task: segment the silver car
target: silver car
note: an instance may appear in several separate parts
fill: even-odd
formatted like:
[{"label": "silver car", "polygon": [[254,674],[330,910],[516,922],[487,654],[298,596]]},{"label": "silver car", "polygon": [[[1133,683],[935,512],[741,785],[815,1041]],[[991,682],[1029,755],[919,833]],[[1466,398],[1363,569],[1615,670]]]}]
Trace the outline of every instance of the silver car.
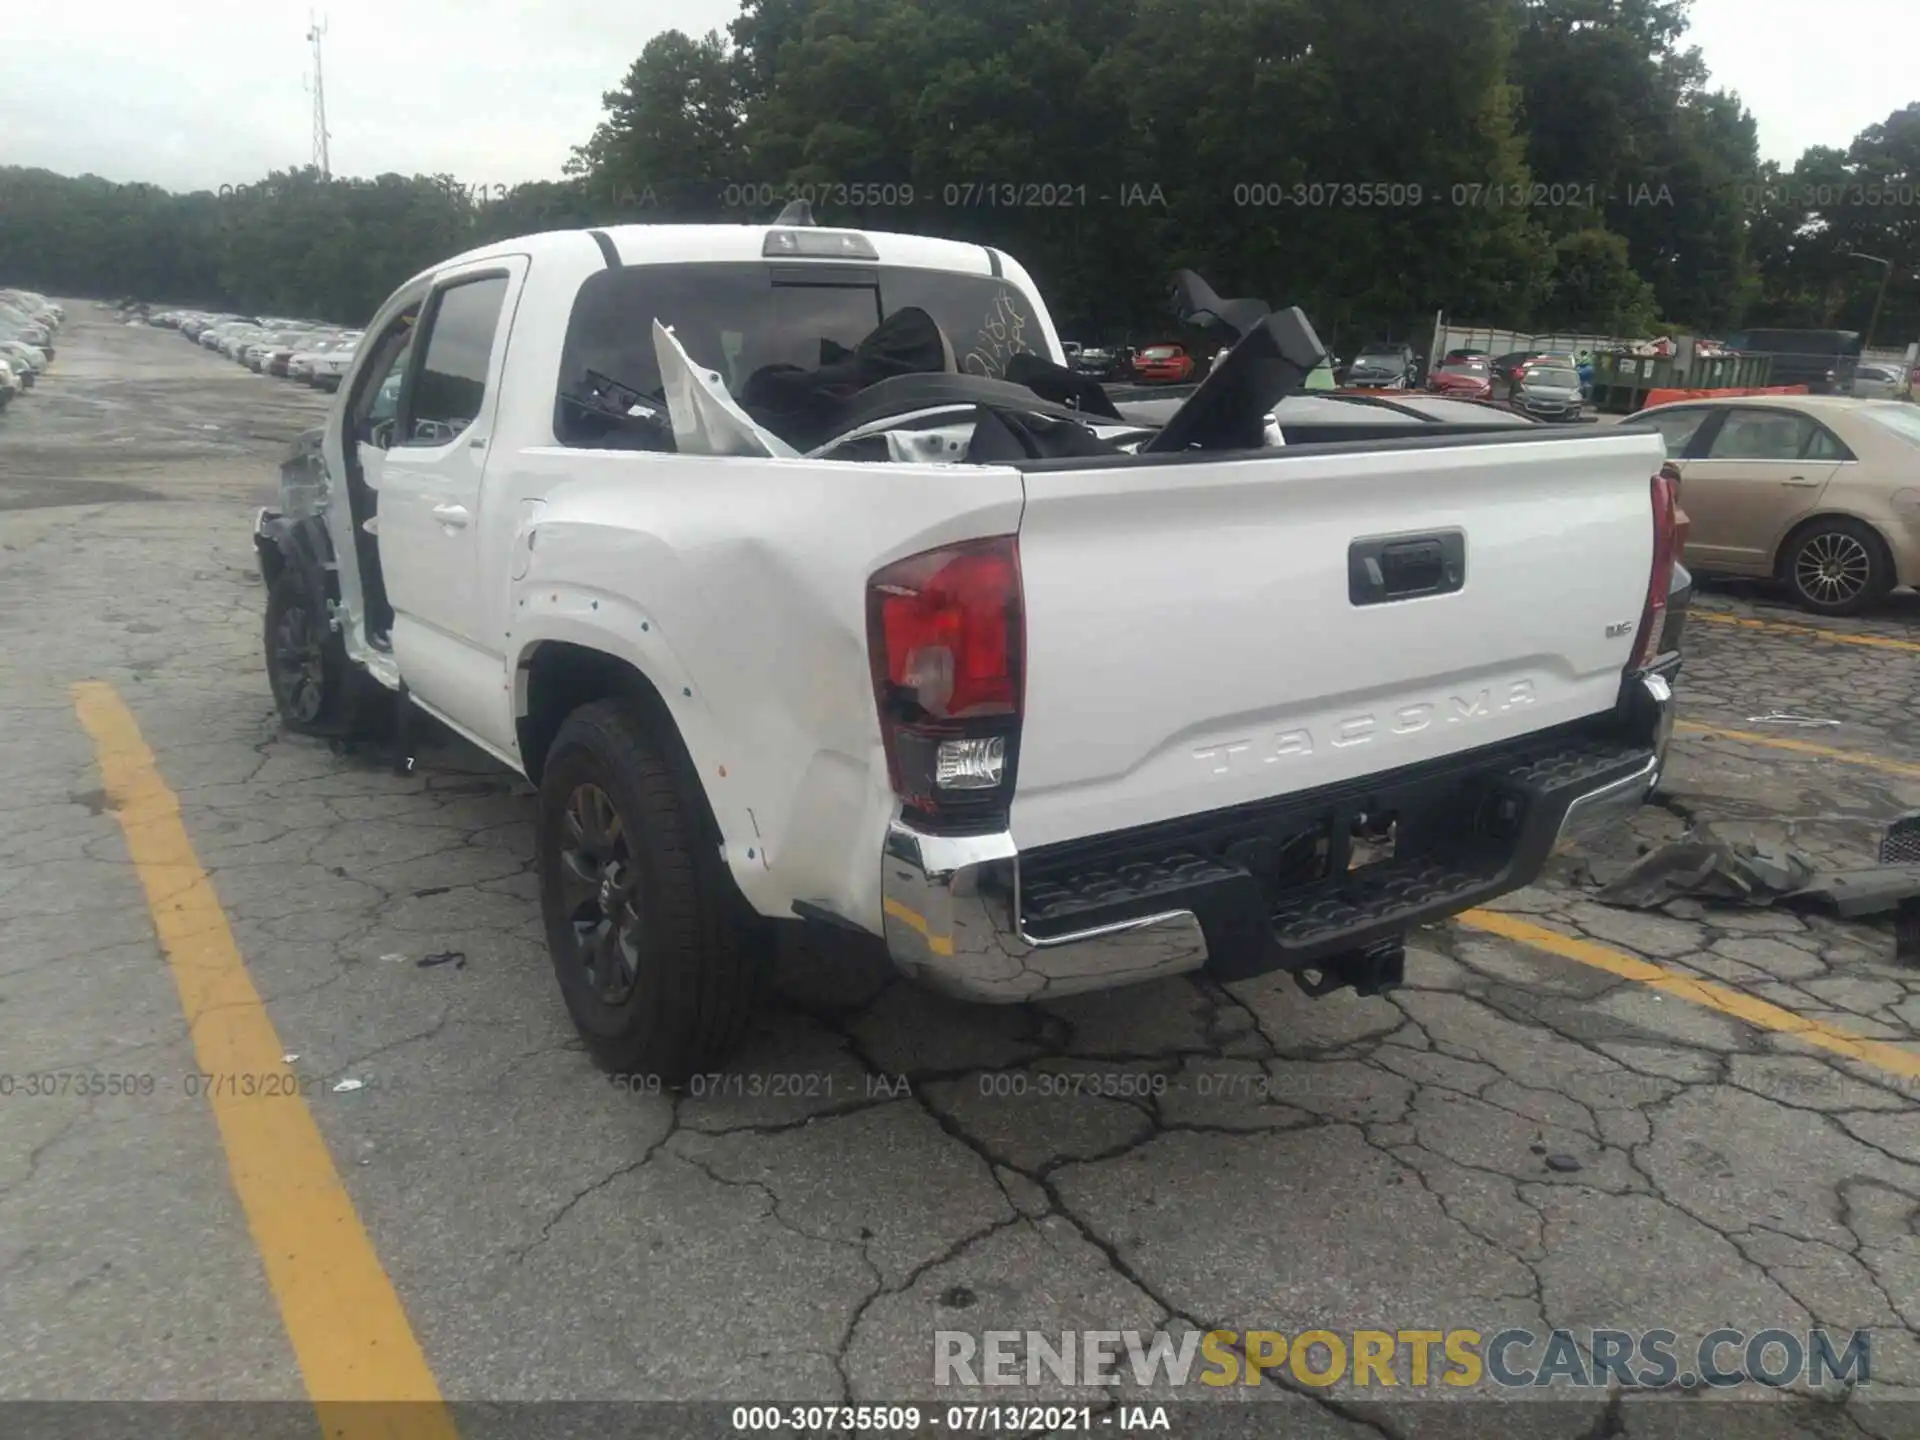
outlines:
[{"label": "silver car", "polygon": [[1856,366],[1852,394],[1859,398],[1893,399],[1907,398],[1911,392],[1911,376],[1904,366],[1886,363],[1862,362]]},{"label": "silver car", "polygon": [[1509,399],[1513,408],[1533,417],[1545,420],[1572,420],[1580,418],[1583,402],[1579,373],[1573,362],[1554,359],[1542,359],[1530,362],[1521,369],[1512,383]]}]

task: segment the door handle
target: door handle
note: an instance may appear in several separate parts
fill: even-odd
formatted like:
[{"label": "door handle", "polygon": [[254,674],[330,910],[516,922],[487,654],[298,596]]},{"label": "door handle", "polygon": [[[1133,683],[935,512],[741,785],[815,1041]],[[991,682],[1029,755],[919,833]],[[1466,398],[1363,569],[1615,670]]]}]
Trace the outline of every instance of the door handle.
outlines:
[{"label": "door handle", "polygon": [[469,522],[469,513],[466,507],[452,504],[435,505],[431,512],[436,521],[451,528],[465,528]]},{"label": "door handle", "polygon": [[1796,488],[1816,488],[1820,482],[1808,479],[1803,476],[1793,476],[1781,483],[1787,487]]}]

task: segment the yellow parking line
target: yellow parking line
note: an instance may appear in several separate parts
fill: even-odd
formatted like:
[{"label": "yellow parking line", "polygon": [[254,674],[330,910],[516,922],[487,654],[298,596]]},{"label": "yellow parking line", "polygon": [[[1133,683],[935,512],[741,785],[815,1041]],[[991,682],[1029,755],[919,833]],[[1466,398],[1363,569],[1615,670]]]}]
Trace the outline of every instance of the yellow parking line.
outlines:
[{"label": "yellow parking line", "polygon": [[1920,765],[1863,752],[1840,749],[1806,741],[1681,721],[1675,724],[1676,732],[1721,738],[1880,770],[1896,775],[1920,777]]},{"label": "yellow parking line", "polygon": [[1729,987],[1698,978],[1535,923],[1511,914],[1476,908],[1457,917],[1463,924],[1645,984],[1660,992],[1724,1013],[1754,1026],[1792,1036],[1808,1044],[1878,1068],[1908,1080],[1920,1080],[1920,1054],[1803,1016]]},{"label": "yellow parking line", "polygon": [[92,739],[102,779],[145,892],[160,944],[166,953],[217,1124],[231,1176],[324,1434],[332,1440],[453,1440],[455,1429],[401,1303],[354,1208],[292,1073],[283,1062],[283,1048],[242,959],[211,881],[197,860],[172,794],[128,709],[111,686],[93,681],[73,687],[79,721]]},{"label": "yellow parking line", "polygon": [[931,951],[937,955],[950,956],[953,952],[953,942],[950,936],[933,934],[926,918],[903,903],[893,898],[883,900],[883,909],[886,914],[900,920],[925,938]]},{"label": "yellow parking line", "polygon": [[1730,625],[1774,633],[1808,635],[1836,643],[1920,653],[1920,643],[1872,635],[1844,633],[1818,626],[1756,619],[1699,607],[1689,607],[1689,617],[1711,623]]}]

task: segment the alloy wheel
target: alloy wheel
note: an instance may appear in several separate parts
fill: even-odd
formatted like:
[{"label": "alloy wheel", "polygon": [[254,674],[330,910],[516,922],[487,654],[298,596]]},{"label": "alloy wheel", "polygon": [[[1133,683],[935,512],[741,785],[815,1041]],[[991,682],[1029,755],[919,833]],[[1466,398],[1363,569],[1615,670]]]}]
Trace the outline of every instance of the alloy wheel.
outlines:
[{"label": "alloy wheel", "polygon": [[632,856],[627,828],[612,798],[598,785],[584,781],[572,790],[563,813],[560,875],[565,911],[574,934],[576,958],[589,989],[605,1006],[619,1006],[632,995],[637,977],[643,934],[643,918],[638,891],[639,873]]},{"label": "alloy wheel", "polygon": [[1872,557],[1858,538],[1840,531],[1818,533],[1803,544],[1796,555],[1794,575],[1796,587],[1809,599],[1824,605],[1844,604],[1856,599],[1867,589],[1872,573]]}]

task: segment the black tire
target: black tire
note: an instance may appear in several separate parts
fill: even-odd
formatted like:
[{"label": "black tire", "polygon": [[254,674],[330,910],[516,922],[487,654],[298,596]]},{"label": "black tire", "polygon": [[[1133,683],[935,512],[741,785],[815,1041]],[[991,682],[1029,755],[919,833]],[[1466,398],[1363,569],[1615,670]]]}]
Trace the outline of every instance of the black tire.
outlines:
[{"label": "black tire", "polygon": [[389,704],[387,691],[349,662],[341,635],[329,626],[323,605],[292,568],[281,571],[269,588],[263,635],[265,661],[272,692],[283,723],[297,734],[344,738],[378,725]]},{"label": "black tire", "polygon": [[673,1086],[695,1072],[720,1066],[737,1045],[767,986],[773,957],[769,927],[749,910],[721,859],[718,842],[687,767],[656,741],[638,704],[616,698],[582,706],[563,721],[542,771],[536,854],[550,955],[569,1014],[595,1061],[615,1075],[643,1075]]},{"label": "black tire", "polygon": [[1891,564],[1881,537],[1866,523],[1844,517],[1817,520],[1791,537],[1782,553],[1779,576],[1800,608],[1825,616],[1849,616],[1884,597],[1894,584]]}]

